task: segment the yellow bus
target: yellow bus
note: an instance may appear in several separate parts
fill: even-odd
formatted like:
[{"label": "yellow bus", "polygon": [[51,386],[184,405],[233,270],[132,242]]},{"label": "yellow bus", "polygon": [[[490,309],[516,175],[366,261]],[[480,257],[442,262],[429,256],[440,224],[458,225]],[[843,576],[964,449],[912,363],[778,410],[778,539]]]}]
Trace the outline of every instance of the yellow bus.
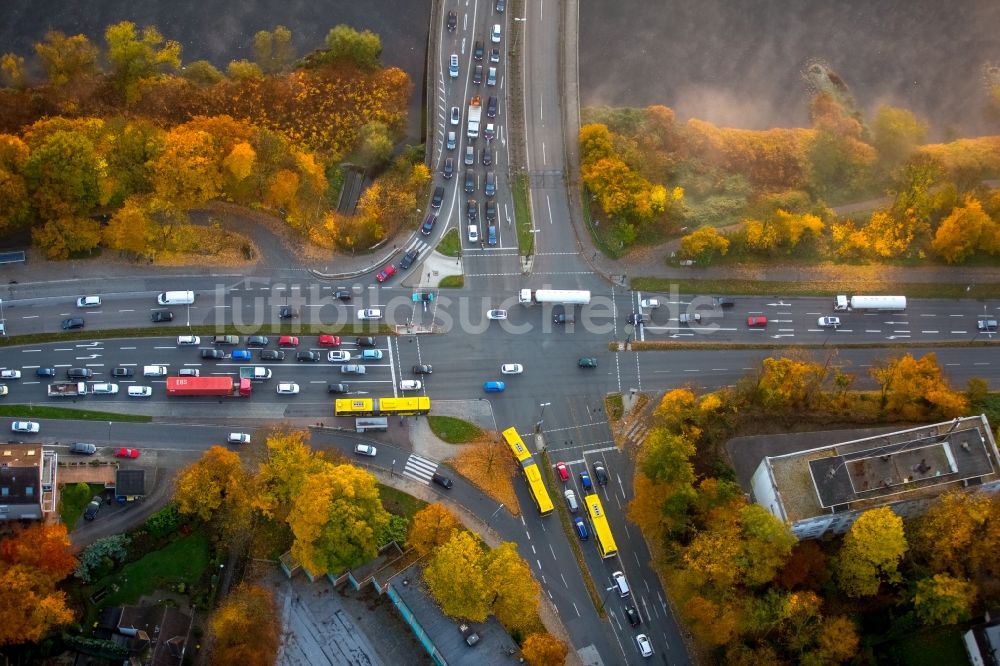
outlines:
[{"label": "yellow bus", "polygon": [[510,427],[501,434],[520,466],[528,486],[529,492],[541,516],[546,516],[552,512],[554,507],[537,464],[514,427]]},{"label": "yellow bus", "polygon": [[597,494],[586,495],[584,499],[593,528],[596,543],[600,553],[603,558],[609,558],[617,556],[617,548],[608,523],[603,507]]},{"label": "yellow bus", "polygon": [[430,410],[430,399],[426,397],[407,397],[403,398],[377,398],[355,399],[336,399],[335,404],[335,416],[349,416],[358,417],[363,416],[427,414]]}]

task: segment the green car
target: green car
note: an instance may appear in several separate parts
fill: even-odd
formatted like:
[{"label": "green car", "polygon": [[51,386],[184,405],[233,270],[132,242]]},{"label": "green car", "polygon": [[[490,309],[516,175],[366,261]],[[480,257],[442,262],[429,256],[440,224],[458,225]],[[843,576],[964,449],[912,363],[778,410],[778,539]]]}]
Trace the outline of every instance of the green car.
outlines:
[{"label": "green car", "polygon": [[598,367],[598,362],[596,358],[592,357],[581,357],[578,361],[578,366],[582,368],[594,368]]}]

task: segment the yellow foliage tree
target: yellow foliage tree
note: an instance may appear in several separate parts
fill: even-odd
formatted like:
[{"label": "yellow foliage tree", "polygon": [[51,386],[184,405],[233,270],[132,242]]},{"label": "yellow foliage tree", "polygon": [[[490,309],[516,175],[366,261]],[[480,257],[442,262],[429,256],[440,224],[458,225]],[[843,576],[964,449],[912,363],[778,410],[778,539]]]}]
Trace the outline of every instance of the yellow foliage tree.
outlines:
[{"label": "yellow foliage tree", "polygon": [[145,203],[134,197],[130,197],[114,214],[108,224],[102,231],[102,238],[104,245],[108,248],[141,256],[150,252],[150,241],[154,234],[156,224],[150,217],[147,211]]},{"label": "yellow foliage tree", "polygon": [[943,376],[935,354],[929,353],[917,360],[908,354],[889,361],[877,364],[868,372],[880,387],[882,403],[887,412],[907,420],[918,420],[926,418],[951,418],[964,414],[968,407],[968,401],[962,393],[952,390]]},{"label": "yellow foliage tree", "polygon": [[718,232],[715,227],[707,226],[695,230],[681,239],[681,251],[684,256],[705,263],[709,263],[717,256],[723,256],[727,254],[730,246],[730,240]]},{"label": "yellow foliage tree", "polygon": [[1000,252],[1000,225],[984,212],[980,201],[970,197],[963,206],[957,207],[942,221],[935,234],[931,247],[949,263],[961,263],[970,257],[978,250],[993,254]]},{"label": "yellow foliage tree", "polygon": [[527,636],[522,647],[522,653],[529,666],[562,666],[565,662],[568,652],[568,648],[566,644],[548,633],[532,633]]},{"label": "yellow foliage tree", "polygon": [[253,497],[251,476],[244,469],[238,454],[220,446],[213,446],[205,452],[199,460],[182,471],[177,480],[174,499],[181,514],[194,514],[203,521],[216,519],[216,523],[231,536],[244,531],[249,527]]},{"label": "yellow foliage tree", "polygon": [[729,642],[735,635],[739,625],[740,616],[736,608],[724,602],[718,603],[699,595],[694,595],[683,605],[682,610],[691,623],[692,629],[699,639],[711,645],[721,646]]},{"label": "yellow foliage tree", "polygon": [[222,188],[222,174],[220,161],[215,149],[215,139],[208,132],[186,126],[177,126],[166,134],[164,150],[153,164],[153,181],[157,196],[182,212],[201,205],[218,196]]},{"label": "yellow foliage tree", "polygon": [[259,482],[255,505],[265,516],[284,518],[295,497],[299,496],[308,476],[317,472],[326,464],[321,454],[314,454],[307,444],[308,431],[278,431],[267,438],[267,459],[260,466],[257,478]]},{"label": "yellow foliage tree", "polygon": [[898,565],[908,548],[902,521],[888,506],[866,511],[859,516],[844,538],[842,547],[835,564],[840,589],[850,597],[862,597],[876,594],[882,582],[894,583],[899,581]]},{"label": "yellow foliage tree", "polygon": [[966,621],[971,618],[973,605],[977,596],[976,589],[970,582],[956,578],[946,573],[940,573],[927,578],[917,581],[914,597],[914,606],[918,617],[925,625],[948,625]]},{"label": "yellow foliage tree", "polygon": [[914,551],[937,573],[947,572],[957,577],[966,578],[985,573],[991,566],[1000,536],[995,526],[1000,524],[1000,507],[995,499],[983,493],[949,492],[937,498],[924,515],[914,521],[912,537]]},{"label": "yellow foliage tree", "polygon": [[490,608],[499,621],[506,627],[521,631],[530,626],[536,613],[541,588],[533,576],[530,566],[518,555],[515,543],[505,542],[485,555],[483,564],[485,565],[485,579],[490,588]]},{"label": "yellow foliage tree", "polygon": [[424,571],[424,576],[431,593],[447,615],[477,622],[484,622],[489,612],[491,587],[485,576],[481,565],[484,557],[483,547],[476,537],[465,531],[456,531],[446,543],[436,549]]},{"label": "yellow foliage tree", "polygon": [[420,557],[426,556],[440,546],[449,541],[455,531],[461,529],[461,524],[457,517],[441,503],[433,503],[426,506],[415,514],[412,520],[407,538],[407,545],[415,550]]},{"label": "yellow foliage tree", "polygon": [[260,586],[242,584],[227,596],[211,618],[210,627],[214,645],[211,654],[211,664],[222,666],[234,664],[245,666],[270,666],[275,663],[281,637],[280,615],[275,602],[273,592]]},{"label": "yellow foliage tree", "polygon": [[237,143],[223,161],[223,166],[229,174],[237,180],[240,181],[248,177],[252,171],[256,160],[256,153],[250,144],[246,142]]}]

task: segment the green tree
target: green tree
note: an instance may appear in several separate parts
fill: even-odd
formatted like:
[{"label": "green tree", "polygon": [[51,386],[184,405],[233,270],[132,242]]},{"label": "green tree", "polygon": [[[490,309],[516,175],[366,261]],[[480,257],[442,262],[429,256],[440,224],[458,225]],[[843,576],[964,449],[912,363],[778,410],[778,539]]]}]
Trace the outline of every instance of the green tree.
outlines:
[{"label": "green tree", "polygon": [[185,79],[195,85],[202,87],[208,87],[220,82],[224,79],[223,75],[216,67],[206,60],[197,60],[184,66],[182,74]]},{"label": "green tree", "polygon": [[387,125],[383,122],[373,121],[366,124],[361,128],[358,151],[358,161],[363,165],[371,167],[383,164],[391,157],[394,144],[391,134]]},{"label": "green tree", "polygon": [[227,73],[230,78],[237,81],[259,80],[263,78],[263,72],[258,64],[245,60],[235,60],[230,62],[227,68]]},{"label": "green tree", "polygon": [[788,559],[797,540],[786,525],[763,507],[757,504],[748,504],[740,510],[741,551],[735,564],[742,570],[744,583],[751,586],[763,585],[770,582]]},{"label": "green tree", "polygon": [[969,582],[956,578],[944,573],[940,573],[928,578],[917,581],[914,599],[914,605],[918,618],[926,625],[948,625],[966,621],[971,618],[973,604],[976,598],[976,587]]},{"label": "green tree", "polygon": [[882,582],[894,583],[899,581],[898,565],[908,548],[902,521],[888,506],[869,510],[860,515],[846,535],[836,562],[839,587],[847,595],[853,597],[871,596],[877,593]]},{"label": "green tree", "polygon": [[116,90],[121,94],[127,103],[131,104],[138,100],[142,81],[156,76],[164,70],[177,70],[181,64],[181,45],[173,41],[166,41],[155,26],[146,26],[139,34],[134,23],[127,20],[107,27],[105,34],[112,77]]},{"label": "green tree", "polygon": [[694,479],[694,470],[690,461],[696,450],[693,442],[685,434],[672,434],[665,429],[656,427],[649,431],[640,456],[640,468],[645,476],[659,483],[678,485],[690,485]]},{"label": "green tree", "polygon": [[294,49],[292,45],[292,33],[286,27],[278,25],[272,33],[265,30],[259,31],[255,34],[253,47],[254,53],[254,60],[265,74],[276,74],[285,70],[291,65],[295,58]]},{"label": "green tree", "polygon": [[927,125],[921,121],[909,110],[882,105],[878,110],[872,126],[874,137],[873,143],[883,168],[891,169],[901,164],[911,157],[918,145],[924,142],[927,134]]},{"label": "green tree", "polygon": [[60,88],[80,77],[94,75],[98,73],[97,62],[99,51],[84,34],[68,36],[59,31],[51,31],[45,34],[44,41],[34,44],[36,53],[50,83],[53,87]]},{"label": "green tree", "polygon": [[484,574],[482,564],[484,553],[481,542],[473,535],[466,531],[456,531],[446,543],[436,549],[424,570],[424,577],[433,596],[438,602],[446,615],[478,622],[484,621],[489,613],[491,585]]},{"label": "green tree", "polygon": [[380,66],[379,58],[382,48],[380,37],[376,34],[368,30],[358,31],[345,24],[340,24],[331,29],[326,38],[326,51],[320,59],[326,62],[346,61],[354,63],[363,70],[374,70]]},{"label": "green tree", "polygon": [[93,144],[88,138],[79,133],[59,130],[47,136],[41,144],[32,150],[24,166],[24,175],[36,209],[43,220],[50,220],[86,215],[99,201],[98,179],[100,167],[99,159]]}]

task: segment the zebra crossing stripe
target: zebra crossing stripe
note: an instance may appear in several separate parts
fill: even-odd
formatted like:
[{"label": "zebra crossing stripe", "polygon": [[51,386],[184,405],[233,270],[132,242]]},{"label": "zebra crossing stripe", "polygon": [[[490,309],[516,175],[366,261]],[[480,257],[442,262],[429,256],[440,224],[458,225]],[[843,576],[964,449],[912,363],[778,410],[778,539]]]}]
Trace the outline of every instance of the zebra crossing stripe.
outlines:
[{"label": "zebra crossing stripe", "polygon": [[437,462],[422,457],[412,453],[407,460],[404,469],[403,474],[417,480],[429,483],[433,474],[436,470],[438,466]]}]

